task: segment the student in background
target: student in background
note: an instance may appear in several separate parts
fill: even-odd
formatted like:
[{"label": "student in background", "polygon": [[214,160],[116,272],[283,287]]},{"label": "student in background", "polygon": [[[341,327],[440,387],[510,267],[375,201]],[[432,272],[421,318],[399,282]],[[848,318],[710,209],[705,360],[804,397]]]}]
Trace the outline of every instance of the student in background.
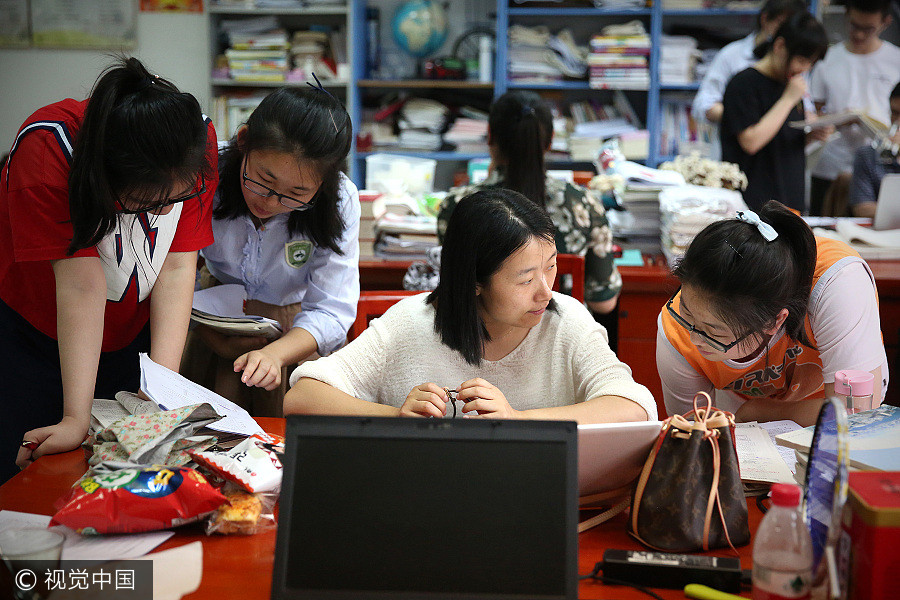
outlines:
[{"label": "student in background", "polygon": [[552,116],[549,108],[535,92],[513,91],[503,95],[492,104],[490,111],[488,137],[491,159],[488,179],[479,185],[452,189],[444,200],[438,218],[438,235],[442,239],[451,214],[461,198],[480,189],[505,188],[517,191],[547,210],[556,227],[556,247],[559,253],[585,255],[585,300],[592,313],[607,314],[614,310],[621,287],[621,277],[613,263],[612,236],[602,202],[582,187],[547,176],[543,157],[550,147],[553,131]]},{"label": "student in background", "polygon": [[286,381],[281,370],[317,355],[327,355],[342,345],[355,316],[359,294],[358,247],[360,208],[357,189],[341,171],[350,148],[352,132],[350,118],[342,104],[322,88],[282,88],[265,97],[220,156],[220,183],[215,200],[213,227],[216,241],[201,253],[206,263],[200,274],[204,287],[219,283],[243,285],[248,298],[244,312],[269,317],[281,322],[284,333],[278,340],[227,336],[199,324],[192,334],[182,373],[251,411],[255,416],[280,416]]},{"label": "student in background", "polygon": [[303,364],[291,375],[292,386],[285,398],[285,412],[424,417],[519,418],[576,420],[581,423],[656,419],[655,402],[647,389],[633,381],[630,371],[609,348],[606,333],[579,301],[551,290],[556,274],[556,250],[553,224],[543,209],[516,191],[493,188],[469,194],[458,203],[445,230],[440,279],[437,290],[402,299],[347,346],[331,356]]},{"label": "student in background", "polygon": [[4,384],[0,393],[0,483],[41,455],[72,450],[80,445],[88,431],[93,398],[113,398],[118,391],[138,391],[140,378],[138,353],[149,351],[152,360],[177,371],[187,332],[199,249],[212,242],[210,214],[216,182],[216,134],[193,95],[179,92],[173,84],[149,73],[137,59],[128,58],[109,68],[97,81],[88,100],[65,99],[37,110],[20,129],[0,178],[0,367]]},{"label": "student in background", "polygon": [[[847,39],[830,47],[825,56],[812,72],[810,92],[818,110],[825,113],[838,113],[848,110],[859,110],[884,123],[888,122],[888,107],[884,100],[900,79],[900,48],[879,38],[893,20],[889,14],[890,0],[846,0]],[[820,215],[827,192],[839,176],[850,177],[855,151],[869,142],[864,131],[857,124],[840,127],[838,136],[828,141],[811,173],[810,194],[810,214]]]},{"label": "student in background", "polygon": [[805,146],[807,142],[824,139],[833,132],[833,128],[819,128],[806,135],[802,129],[790,127],[789,122],[807,118],[801,101],[808,91],[804,75],[825,52],[828,40],[821,24],[809,13],[795,13],[780,26],[771,42],[758,48],[756,52],[761,58],[755,65],[735,75],[727,86],[723,100],[724,108],[720,129],[722,160],[736,163],[748,177],[748,186],[743,192],[744,200],[751,209],[758,210],[767,200],[774,199],[801,213],[805,207]]},{"label": "student in background", "polygon": [[881,337],[877,295],[873,276],[866,263],[847,245],[839,241],[815,237],[803,220],[779,203],[770,200],[757,215],[752,212],[738,213],[738,218],[711,223],[695,237],[673,274],[681,281],[681,288],[665,305],[658,320],[657,361],[667,412],[671,415],[687,412],[697,391],[716,392],[715,406],[734,412],[740,421],[765,421],[790,419],[805,426],[814,423],[823,399],[834,394],[834,373],[844,368],[873,372],[876,384],[874,396],[876,405],[882,402],[888,383],[887,359]]},{"label": "student in background", "polygon": [[711,123],[720,123],[723,109],[722,99],[726,86],[734,75],[753,65],[757,59],[753,53],[755,48],[771,39],[780,25],[794,13],[806,11],[806,3],[801,0],[767,0],[763,5],[757,17],[757,28],[746,37],[724,46],[716,55],[705,74],[692,104],[692,115],[696,118],[703,117]]},{"label": "student in background", "polygon": [[[882,179],[889,173],[900,173],[900,156],[884,159],[876,148],[869,144],[858,149],[855,154],[853,165],[853,172],[849,195],[849,206],[853,217],[874,217]],[[889,101],[891,122],[894,126],[894,133],[890,140],[895,144],[900,145],[900,82],[891,92]]]}]

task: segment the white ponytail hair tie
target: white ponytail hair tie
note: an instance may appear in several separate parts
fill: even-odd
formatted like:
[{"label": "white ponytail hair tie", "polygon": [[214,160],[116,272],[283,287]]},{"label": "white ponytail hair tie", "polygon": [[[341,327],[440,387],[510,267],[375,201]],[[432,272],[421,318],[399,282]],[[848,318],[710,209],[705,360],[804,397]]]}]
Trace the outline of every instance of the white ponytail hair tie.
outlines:
[{"label": "white ponytail hair tie", "polygon": [[770,225],[762,221],[758,215],[752,211],[748,210],[746,211],[738,211],[736,217],[737,219],[752,225],[757,228],[766,241],[770,242],[775,240],[778,236],[777,231]]}]

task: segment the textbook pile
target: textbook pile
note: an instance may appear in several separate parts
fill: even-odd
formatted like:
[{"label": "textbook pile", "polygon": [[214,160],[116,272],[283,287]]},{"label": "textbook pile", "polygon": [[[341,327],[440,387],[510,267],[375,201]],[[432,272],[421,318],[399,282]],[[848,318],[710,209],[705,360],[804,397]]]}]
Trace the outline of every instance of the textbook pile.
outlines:
[{"label": "textbook pile", "polygon": [[648,63],[650,52],[650,37],[640,22],[635,21],[629,24],[605,27],[600,34],[594,36],[590,42],[591,52],[587,60],[590,70],[589,84],[592,89],[622,89],[647,90],[650,82]]},{"label": "textbook pile", "polygon": [[[900,471],[900,407],[889,405],[883,405],[875,409],[848,415],[849,431],[849,462],[850,470],[881,471]],[[776,436],[776,444],[794,449],[796,457],[796,480],[803,485],[811,443],[815,427],[809,427]]]},{"label": "textbook pile", "polygon": [[224,52],[230,78],[238,81],[259,82],[284,82],[289,69],[288,54],[289,45],[287,32],[277,27],[277,23],[274,18],[265,17],[256,19],[232,20],[222,21],[221,30],[228,38],[230,47]]}]

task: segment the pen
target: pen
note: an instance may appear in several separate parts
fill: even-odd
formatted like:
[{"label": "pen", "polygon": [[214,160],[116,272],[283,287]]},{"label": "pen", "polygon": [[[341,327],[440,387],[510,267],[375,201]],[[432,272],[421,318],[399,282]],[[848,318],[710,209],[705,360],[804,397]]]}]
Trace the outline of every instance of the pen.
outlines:
[{"label": "pen", "polygon": [[40,445],[39,442],[26,440],[21,443],[21,447],[28,448],[28,449],[33,451]]},{"label": "pen", "polygon": [[685,596],[699,600],[746,600],[744,597],[719,591],[704,585],[698,584],[687,584],[684,589]]}]

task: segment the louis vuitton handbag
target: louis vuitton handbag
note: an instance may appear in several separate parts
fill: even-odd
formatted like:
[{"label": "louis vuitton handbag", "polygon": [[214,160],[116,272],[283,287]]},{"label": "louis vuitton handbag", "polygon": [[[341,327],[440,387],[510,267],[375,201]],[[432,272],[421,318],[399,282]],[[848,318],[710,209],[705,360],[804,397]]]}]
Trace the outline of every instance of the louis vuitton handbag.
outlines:
[{"label": "louis vuitton handbag", "polygon": [[[652,450],[634,487],[628,524],[629,534],[647,547],[662,551],[680,553],[746,545],[750,539],[747,508],[740,477],[734,438],[734,414],[714,408],[709,394],[701,392],[694,397],[694,409],[686,414],[673,416],[664,421],[659,437]],[[704,398],[706,407],[697,406]]]}]

